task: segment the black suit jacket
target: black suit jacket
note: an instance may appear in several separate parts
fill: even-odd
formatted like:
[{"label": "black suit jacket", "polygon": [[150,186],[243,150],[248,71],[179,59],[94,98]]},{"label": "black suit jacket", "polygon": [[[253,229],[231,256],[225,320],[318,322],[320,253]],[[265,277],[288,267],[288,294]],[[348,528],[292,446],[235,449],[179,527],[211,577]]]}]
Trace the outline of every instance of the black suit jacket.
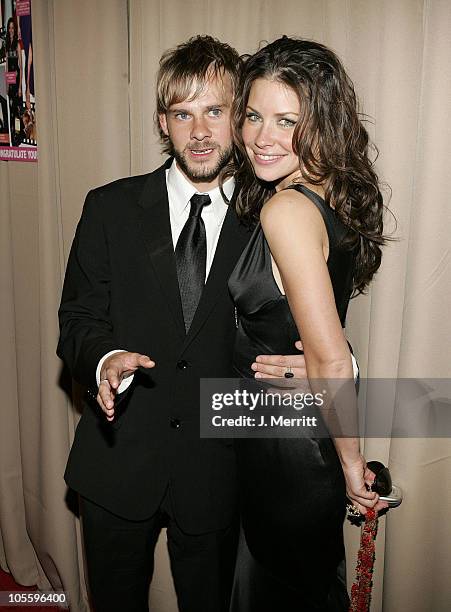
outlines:
[{"label": "black suit jacket", "polygon": [[[156,511],[169,483],[176,519],[187,533],[202,533],[229,525],[236,510],[236,479],[233,446],[226,440],[199,439],[199,378],[233,376],[231,365],[235,328],[233,304],[227,290],[227,280],[249,236],[247,229],[240,224],[231,205],[226,215],[210,273],[189,332],[185,334],[171,233],[165,173],[170,161],[151,174],[123,179],[94,190],[88,194],[70,253],[59,314],[61,333],[57,352],[70,369],[75,379],[92,390],[76,432],[65,475],[67,484],[84,496],[121,516],[136,520],[149,517]],[[147,375],[138,371],[130,389],[117,407],[115,421],[108,423],[93,397],[96,393],[95,370],[101,357],[112,349],[123,349],[149,355],[157,364]]]}]

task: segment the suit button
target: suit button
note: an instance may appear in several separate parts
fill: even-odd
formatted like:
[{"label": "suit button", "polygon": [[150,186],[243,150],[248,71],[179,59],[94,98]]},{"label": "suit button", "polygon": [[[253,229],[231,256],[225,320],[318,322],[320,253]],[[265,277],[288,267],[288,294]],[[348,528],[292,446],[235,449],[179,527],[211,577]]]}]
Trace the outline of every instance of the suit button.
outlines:
[{"label": "suit button", "polygon": [[178,429],[181,427],[182,423],[179,419],[173,418],[170,419],[170,424],[172,428],[177,429]]},{"label": "suit button", "polygon": [[189,363],[185,360],[181,360],[177,362],[177,368],[183,370],[187,369],[189,367]]}]

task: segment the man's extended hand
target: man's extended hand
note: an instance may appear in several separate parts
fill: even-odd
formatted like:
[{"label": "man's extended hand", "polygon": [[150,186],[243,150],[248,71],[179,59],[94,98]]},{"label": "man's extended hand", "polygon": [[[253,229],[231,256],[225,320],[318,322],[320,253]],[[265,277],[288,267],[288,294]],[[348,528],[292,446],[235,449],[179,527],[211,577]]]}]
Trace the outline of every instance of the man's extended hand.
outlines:
[{"label": "man's extended hand", "polygon": [[[256,357],[256,361],[251,365],[252,369],[255,373],[255,378],[283,378],[289,367],[295,378],[302,379],[307,377],[304,354],[297,354],[295,355],[260,355]],[[300,351],[304,349],[300,340],[295,343],[296,348]]]},{"label": "man's extended hand", "polygon": [[132,374],[140,367],[152,369],[156,364],[147,356],[136,353],[122,351],[115,353],[106,359],[102,365],[99,388],[97,396],[97,401],[109,422],[114,419],[114,402],[119,386],[123,379]]}]

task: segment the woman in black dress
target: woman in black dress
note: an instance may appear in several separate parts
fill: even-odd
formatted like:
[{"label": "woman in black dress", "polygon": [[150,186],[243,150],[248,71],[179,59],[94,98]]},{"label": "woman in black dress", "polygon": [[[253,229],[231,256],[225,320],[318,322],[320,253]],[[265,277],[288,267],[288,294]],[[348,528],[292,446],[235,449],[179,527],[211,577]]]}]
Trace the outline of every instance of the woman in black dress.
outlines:
[{"label": "woman in black dress", "polygon": [[[237,307],[238,325],[234,364],[239,376],[251,378],[255,373],[248,366],[259,353],[287,354],[297,339],[301,337],[311,390],[332,389],[332,381],[348,382],[347,390],[331,404],[340,423],[354,414],[356,407],[351,356],[343,330],[350,294],[363,292],[381,263],[383,202],[369,155],[368,134],[359,119],[353,85],[335,54],[318,43],[284,37],[261,49],[246,61],[234,109],[235,138],[239,150],[237,180],[240,187],[236,208],[243,219],[259,222],[230,279],[229,288]],[[347,497],[360,512],[386,507],[368,487],[374,478],[360,452],[358,437],[317,437],[313,434],[291,439],[236,439],[242,507],[243,538],[240,545],[232,605],[232,612],[309,612],[346,610],[348,605],[344,572],[343,522]]]}]

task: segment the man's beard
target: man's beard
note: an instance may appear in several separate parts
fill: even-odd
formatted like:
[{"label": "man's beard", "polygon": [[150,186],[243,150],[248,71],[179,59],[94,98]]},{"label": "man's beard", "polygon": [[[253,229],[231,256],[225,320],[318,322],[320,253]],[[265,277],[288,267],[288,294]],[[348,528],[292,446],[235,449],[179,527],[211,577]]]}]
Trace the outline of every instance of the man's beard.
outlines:
[{"label": "man's beard", "polygon": [[212,146],[207,146],[211,143],[203,143],[203,149],[209,148],[213,148],[219,152],[218,160],[213,168],[209,167],[205,164],[205,167],[200,162],[199,167],[193,168],[190,166],[186,158],[184,151],[173,149],[173,154],[179,167],[188,179],[194,183],[199,182],[210,182],[216,179],[221,171],[229,162],[232,156],[233,149],[232,145],[224,149]]}]

